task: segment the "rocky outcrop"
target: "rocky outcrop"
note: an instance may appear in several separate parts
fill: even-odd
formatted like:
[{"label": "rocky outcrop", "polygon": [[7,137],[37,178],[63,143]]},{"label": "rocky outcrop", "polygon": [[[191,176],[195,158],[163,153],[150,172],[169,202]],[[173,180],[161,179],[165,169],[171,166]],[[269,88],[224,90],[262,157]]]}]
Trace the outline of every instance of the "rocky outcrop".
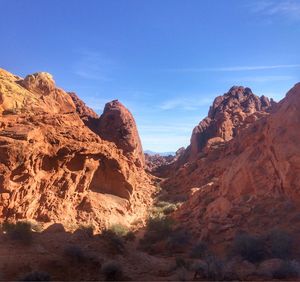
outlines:
[{"label": "rocky outcrop", "polygon": [[176,151],[175,155],[161,156],[163,155],[156,154],[152,155],[145,153],[145,169],[155,175],[159,176],[163,176],[165,168],[166,169],[168,170],[170,165],[175,162],[183,155],[185,151],[185,147],[181,147]]},{"label": "rocky outcrop", "polygon": [[262,116],[270,108],[271,103],[267,97],[263,96],[259,97],[252,93],[251,89],[238,86],[233,86],[225,95],[216,97],[212,106],[211,106],[207,117],[198,124],[194,129],[191,138],[191,144],[187,151],[188,156],[187,159],[190,160],[195,159],[199,153],[204,151],[207,147],[209,148],[215,144],[219,144],[230,140],[236,136],[240,128],[245,126]]},{"label": "rocky outcrop", "polygon": [[281,101],[277,106],[277,110],[268,117],[252,125],[248,130],[243,132],[236,141],[231,144],[228,149],[235,157],[233,162],[227,169],[221,180],[223,193],[234,196],[238,196],[246,194],[257,194],[268,193],[274,195],[279,195],[283,194],[295,199],[300,197],[300,150],[299,146],[300,138],[299,124],[300,116],[299,110],[300,106],[300,84],[298,84],[287,93],[286,98]]},{"label": "rocky outcrop", "polygon": [[[75,99],[75,105],[69,94],[56,87],[52,77],[44,72],[28,76],[24,80],[1,69],[0,79],[0,129],[0,220],[8,220],[31,219],[43,222],[62,222],[67,229],[77,224],[93,224],[98,230],[113,223],[121,222],[126,225],[136,220],[145,220],[147,213],[147,209],[151,202],[151,195],[153,188],[148,177],[142,168],[134,164],[113,142],[105,141],[87,127],[83,122],[85,117],[97,118],[92,111],[80,107],[79,102]],[[119,128],[110,127],[111,130],[122,130],[122,123]],[[129,122],[124,130],[131,131]],[[138,138],[138,131],[134,128],[135,137]]]},{"label": "rocky outcrop", "polygon": [[170,155],[168,156],[162,156],[158,154],[150,155],[146,153],[145,154],[145,168],[150,172],[156,173],[155,172],[156,170],[161,167],[165,165],[167,165],[174,161],[175,156]]},{"label": "rocky outcrop", "polygon": [[298,145],[300,141],[299,127],[300,115],[299,111],[300,105],[300,84],[298,84],[289,91],[284,99],[272,108],[271,112],[261,115],[258,111],[244,119],[251,120],[239,128],[235,137],[225,142],[216,142],[209,149],[205,149],[193,160],[184,164],[168,179],[161,184],[171,199],[177,198],[184,195],[189,195],[187,202],[181,206],[176,215],[177,219],[198,236],[215,244],[225,244],[232,239],[238,230],[243,230],[256,234],[260,234],[272,229],[277,228],[294,232],[300,228],[296,216],[300,211],[299,207],[300,195],[300,150]]},{"label": "rocky outcrop", "polygon": [[93,132],[97,133],[97,129],[99,121],[99,117],[97,113],[95,112],[89,107],[73,92],[68,92],[68,93],[72,99],[75,105],[77,114],[79,115],[81,119],[87,127],[89,127]]},{"label": "rocky outcrop", "polygon": [[95,112],[89,107],[73,92],[68,92],[68,93],[71,97],[75,105],[76,109],[76,111],[82,120],[97,119],[99,118],[99,115]]},{"label": "rocky outcrop", "polygon": [[0,114],[23,113],[53,113],[58,114],[75,112],[75,106],[70,96],[64,91],[56,87],[53,79],[51,75],[47,73],[37,73],[27,76],[25,79],[15,76],[4,70],[0,69]]},{"label": "rocky outcrop", "polygon": [[134,119],[132,115],[118,100],[115,100],[106,104],[103,113],[100,118],[97,131],[100,136],[104,139],[115,143],[118,148],[122,149],[125,155],[133,161],[136,165],[140,167],[144,167],[145,163],[144,155],[140,139],[138,133],[136,124]]}]

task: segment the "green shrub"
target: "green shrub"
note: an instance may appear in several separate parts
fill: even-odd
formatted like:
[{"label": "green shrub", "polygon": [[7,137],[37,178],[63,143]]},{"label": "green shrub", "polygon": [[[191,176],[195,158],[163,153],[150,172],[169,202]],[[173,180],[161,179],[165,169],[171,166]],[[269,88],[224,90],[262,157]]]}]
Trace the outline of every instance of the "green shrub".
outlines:
[{"label": "green shrub", "polygon": [[153,247],[153,245],[161,241],[165,240],[171,235],[172,231],[173,222],[171,219],[164,217],[157,217],[153,218],[150,218],[147,222],[147,224],[144,236],[140,241],[140,244],[145,251],[152,251]]},{"label": "green shrub", "polygon": [[167,239],[166,245],[169,250],[173,252],[180,251],[184,248],[184,250],[189,243],[191,238],[189,233],[186,230],[178,229],[171,232]]},{"label": "green shrub", "polygon": [[235,238],[233,242],[233,254],[238,255],[239,255],[243,258],[253,263],[261,261],[264,257],[266,253],[265,243],[261,238],[257,237],[244,233],[242,234],[238,234]]},{"label": "green shrub", "polygon": [[109,230],[104,230],[99,236],[106,241],[107,245],[111,252],[119,254],[124,252],[125,250],[124,242],[123,238],[115,234],[113,231]]},{"label": "green shrub", "polygon": [[2,228],[6,233],[12,240],[15,240],[23,243],[24,244],[30,244],[32,241],[32,237],[31,224],[27,222],[19,222],[15,223],[17,224],[6,222],[2,224]]},{"label": "green shrub", "polygon": [[110,230],[118,236],[122,237],[126,235],[129,231],[128,227],[125,226],[121,224],[116,224],[112,225],[109,229]]},{"label": "green shrub", "polygon": [[156,233],[157,237],[164,239],[169,236],[172,231],[172,227],[174,223],[170,218],[162,217],[154,217],[156,218],[150,218],[149,220],[148,218],[146,231]]},{"label": "green shrub", "polygon": [[177,209],[178,206],[176,204],[165,201],[160,201],[156,202],[153,210],[152,213],[155,216],[153,217],[157,217],[161,215],[167,215],[173,212]]},{"label": "green shrub", "polygon": [[189,264],[184,258],[180,257],[176,257],[175,260],[176,269],[180,268],[178,269],[183,268],[188,269],[189,265]]},{"label": "green shrub", "polygon": [[200,259],[204,257],[208,252],[208,248],[206,243],[202,241],[198,242],[192,249],[190,255],[191,258],[196,258]]},{"label": "green shrub", "polygon": [[118,262],[114,261],[109,261],[111,262],[107,262],[102,265],[101,270],[105,277],[106,281],[117,281],[122,279],[123,273],[121,265]]},{"label": "green shrub", "polygon": [[134,241],[136,237],[135,233],[133,231],[129,231],[124,237],[125,240],[128,241]]},{"label": "green shrub", "polygon": [[33,231],[40,233],[43,231],[43,224],[38,222],[30,222],[31,228]]},{"label": "green shrub", "polygon": [[271,255],[272,257],[285,259],[290,257],[292,250],[292,239],[290,235],[284,231],[280,230],[273,230],[269,235],[270,245],[270,249]]},{"label": "green shrub", "polygon": [[49,281],[51,280],[51,276],[48,273],[44,272],[35,271],[30,273],[29,273],[19,280],[22,281]]},{"label": "green shrub", "polygon": [[273,278],[276,279],[294,279],[299,277],[299,264],[292,261],[284,261],[281,265],[279,269],[276,270],[273,274]]},{"label": "green shrub", "polygon": [[93,237],[94,231],[94,226],[92,225],[81,225],[80,224],[79,229],[84,231],[87,235],[89,237]]},{"label": "green shrub", "polygon": [[83,251],[80,247],[75,245],[70,245],[72,246],[67,246],[64,250],[64,255],[69,258],[72,262],[76,263],[80,263],[85,261],[86,258]]}]

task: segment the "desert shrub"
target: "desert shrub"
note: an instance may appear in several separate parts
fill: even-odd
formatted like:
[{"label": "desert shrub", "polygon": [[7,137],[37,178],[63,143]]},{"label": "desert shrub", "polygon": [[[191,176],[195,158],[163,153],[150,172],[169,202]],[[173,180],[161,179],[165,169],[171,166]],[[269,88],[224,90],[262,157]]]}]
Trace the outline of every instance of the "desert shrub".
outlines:
[{"label": "desert shrub", "polygon": [[31,228],[34,232],[39,232],[39,233],[43,231],[43,224],[38,222],[30,222]]},{"label": "desert shrub", "polygon": [[152,252],[153,250],[153,245],[161,241],[165,240],[171,235],[172,231],[173,222],[171,219],[164,217],[154,217],[156,218],[152,218],[148,219],[146,229],[144,236],[140,241],[141,248],[145,251]]},{"label": "desert shrub", "polygon": [[114,233],[113,231],[109,230],[105,230],[100,234],[100,238],[104,239],[106,241],[107,245],[111,252],[121,254],[119,253],[123,253],[125,249],[124,242],[123,238]]},{"label": "desert shrub", "polygon": [[79,225],[79,229],[85,232],[88,236],[89,237],[93,237],[94,231],[94,226],[92,225]]},{"label": "desert shrub", "polygon": [[128,241],[134,241],[136,237],[134,232],[133,231],[129,231],[124,237],[125,240]]},{"label": "desert shrub", "polygon": [[223,280],[224,274],[223,276],[224,270],[224,266],[223,262],[214,255],[212,254],[210,254],[205,257],[205,261],[207,265],[207,274],[206,278],[210,280],[216,281],[217,280]]},{"label": "desert shrub", "polygon": [[197,261],[191,266],[191,270],[195,271],[194,272],[194,280],[201,279],[212,280],[214,281],[223,280],[224,276],[224,265],[222,261],[217,258],[214,254],[210,253],[211,254],[206,254],[201,261]]},{"label": "desert shrub", "polygon": [[258,237],[253,236],[245,233],[241,234],[238,234],[235,238],[233,242],[233,248],[232,250],[234,255],[239,255],[243,258],[253,263],[261,261],[264,257],[266,253],[265,244],[264,240]]},{"label": "desert shrub", "polygon": [[112,225],[109,229],[110,230],[118,236],[121,236],[122,237],[126,235],[129,231],[127,227],[121,224],[116,224]]},{"label": "desert shrub", "polygon": [[69,258],[72,262],[75,262],[80,263],[85,261],[85,255],[83,251],[80,247],[75,245],[70,245],[72,246],[67,246],[64,250],[64,255]]},{"label": "desert shrub", "polygon": [[180,257],[176,257],[175,259],[175,263],[176,269],[180,268],[178,269],[183,268],[188,269],[189,265],[189,264],[184,258]]},{"label": "desert shrub", "polygon": [[279,268],[273,274],[273,278],[276,279],[288,279],[295,278],[299,277],[299,265],[297,262],[291,261],[284,261]]},{"label": "desert shrub", "polygon": [[187,268],[181,267],[183,268],[179,268],[177,274],[177,280],[180,281],[189,281],[190,279],[188,277],[188,273],[186,269]]},{"label": "desert shrub", "polygon": [[176,210],[178,206],[177,204],[172,203],[165,201],[159,201],[157,202],[156,202],[152,211],[152,215],[155,217],[164,216],[164,215],[168,215]]},{"label": "desert shrub", "polygon": [[104,275],[106,280],[109,281],[117,281],[122,279],[123,273],[121,265],[117,262],[115,261],[111,261],[103,264],[101,268],[101,271]]},{"label": "desert shrub", "polygon": [[158,241],[166,239],[171,233],[172,231],[172,227],[173,223],[170,219],[163,217],[154,217],[156,218],[152,218],[148,219],[146,228],[146,232],[144,236],[145,240],[146,238],[149,243],[154,243]]},{"label": "desert shrub", "polygon": [[194,272],[194,279],[192,280],[195,280],[199,278],[206,278],[207,276],[207,264],[203,261],[196,261],[191,265],[190,270]]},{"label": "desert shrub", "polygon": [[21,281],[49,281],[51,280],[51,276],[48,273],[44,272],[35,271],[30,273],[29,273],[24,276],[24,277],[19,280]]},{"label": "desert shrub", "polygon": [[167,240],[167,241],[166,245],[169,250],[173,252],[175,251],[179,251],[186,247],[190,241],[190,235],[186,230],[178,229],[171,232]]},{"label": "desert shrub", "polygon": [[270,246],[270,252],[272,257],[285,259],[289,257],[290,257],[292,250],[292,240],[291,236],[287,233],[281,230],[274,230],[269,234]]},{"label": "desert shrub", "polygon": [[146,231],[149,232],[155,232],[157,235],[158,236],[163,239],[169,236],[169,235],[172,231],[173,222],[170,218],[162,217],[154,217],[156,218],[150,218],[149,220],[148,218]]},{"label": "desert shrub", "polygon": [[197,258],[199,259],[204,257],[208,252],[208,248],[206,243],[202,241],[198,242],[192,249],[190,255],[191,258]]},{"label": "desert shrub", "polygon": [[30,244],[32,241],[32,237],[31,224],[27,222],[17,222],[16,224],[7,222],[2,224],[2,228],[10,238],[13,240],[19,241],[23,243],[24,244]]}]

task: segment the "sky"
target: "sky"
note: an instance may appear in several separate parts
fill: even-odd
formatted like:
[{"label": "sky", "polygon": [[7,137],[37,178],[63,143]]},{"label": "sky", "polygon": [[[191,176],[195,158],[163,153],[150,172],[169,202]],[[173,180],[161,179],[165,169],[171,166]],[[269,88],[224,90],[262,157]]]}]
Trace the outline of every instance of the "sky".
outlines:
[{"label": "sky", "polygon": [[269,96],[279,101],[293,85],[300,81],[300,0],[120,0],[25,0],[0,0],[0,67],[21,76],[40,71],[46,71],[53,75],[57,85],[67,91],[73,91],[100,115],[106,102],[117,98],[134,114],[144,149],[158,152],[173,151],[189,144],[192,130],[207,114],[214,97],[225,94],[233,84],[250,87],[255,94]]}]

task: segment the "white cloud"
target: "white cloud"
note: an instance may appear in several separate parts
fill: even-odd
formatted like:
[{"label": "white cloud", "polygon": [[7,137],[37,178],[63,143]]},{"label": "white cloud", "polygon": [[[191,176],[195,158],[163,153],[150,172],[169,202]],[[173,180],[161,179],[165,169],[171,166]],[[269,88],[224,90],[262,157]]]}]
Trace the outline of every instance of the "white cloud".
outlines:
[{"label": "white cloud", "polygon": [[78,61],[74,63],[73,71],[77,76],[85,79],[103,81],[108,81],[112,79],[107,75],[114,66],[115,68],[115,63],[108,58],[102,55],[101,53],[88,50],[82,50],[76,52],[78,57]]},{"label": "white cloud", "polygon": [[256,82],[261,83],[265,82],[284,81],[294,80],[296,78],[292,76],[276,75],[272,75],[274,76],[252,76],[236,78],[231,79],[227,79],[226,81],[238,83],[243,82]]},{"label": "white cloud", "polygon": [[294,20],[300,20],[300,2],[297,0],[271,0],[267,1],[255,1],[248,5],[252,11],[253,12],[262,14],[268,16],[281,16]]},{"label": "white cloud", "polygon": [[225,67],[205,68],[179,68],[169,69],[166,71],[179,72],[230,72],[251,71],[266,70],[279,69],[300,68],[300,64],[280,64],[276,65],[266,65],[246,66],[235,66]]}]

